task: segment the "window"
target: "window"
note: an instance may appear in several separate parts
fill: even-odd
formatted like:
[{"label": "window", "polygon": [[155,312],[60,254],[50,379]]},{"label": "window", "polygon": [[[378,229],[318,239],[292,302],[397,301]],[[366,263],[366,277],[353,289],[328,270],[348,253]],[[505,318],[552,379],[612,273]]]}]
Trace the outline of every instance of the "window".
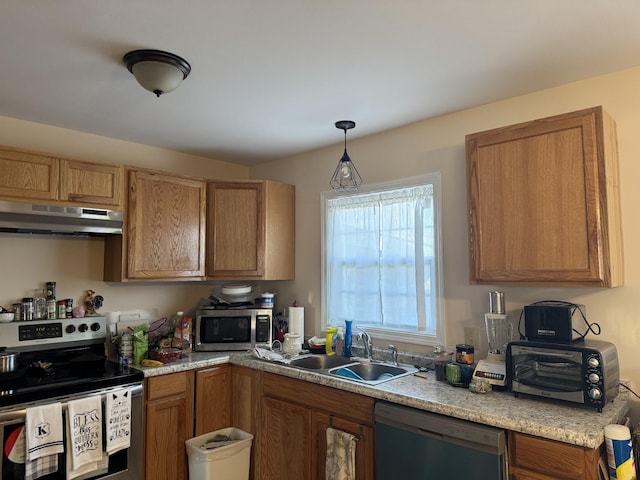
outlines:
[{"label": "window", "polygon": [[347,318],[371,333],[374,338],[391,339],[410,343],[433,344],[441,342],[443,334],[440,304],[441,291],[440,232],[440,174],[432,174],[398,182],[368,186],[356,193],[346,194],[327,192],[322,193],[323,212],[322,227],[324,248],[322,261],[323,267],[322,316],[324,326],[342,326]]}]

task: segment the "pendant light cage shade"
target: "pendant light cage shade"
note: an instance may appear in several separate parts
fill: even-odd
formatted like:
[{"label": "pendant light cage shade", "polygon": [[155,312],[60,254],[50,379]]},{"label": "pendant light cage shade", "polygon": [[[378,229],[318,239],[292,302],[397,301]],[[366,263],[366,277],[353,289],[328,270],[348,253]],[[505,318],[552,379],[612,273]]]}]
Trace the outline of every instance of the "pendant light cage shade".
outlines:
[{"label": "pendant light cage shade", "polygon": [[145,89],[154,93],[158,97],[163,94],[175,90],[180,84],[189,74],[191,70],[190,64],[184,59],[174,54],[168,52],[157,50],[135,50],[124,55],[123,61],[127,68],[134,76],[139,84]]},{"label": "pendant light cage shade", "polygon": [[357,191],[359,186],[363,181],[355,166],[348,155],[346,142],[347,130],[351,129],[355,127],[355,122],[348,120],[343,120],[335,123],[336,128],[344,130],[345,139],[344,142],[344,152],[342,158],[340,159],[329,183],[331,188],[335,191],[342,192],[350,192]]}]

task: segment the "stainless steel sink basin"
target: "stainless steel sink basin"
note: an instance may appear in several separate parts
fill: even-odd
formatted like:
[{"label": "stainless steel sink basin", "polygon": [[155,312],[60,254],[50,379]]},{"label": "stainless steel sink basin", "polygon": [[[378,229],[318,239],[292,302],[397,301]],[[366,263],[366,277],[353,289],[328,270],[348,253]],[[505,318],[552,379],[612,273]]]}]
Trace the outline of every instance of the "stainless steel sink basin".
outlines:
[{"label": "stainless steel sink basin", "polygon": [[351,359],[335,355],[332,356],[317,354],[293,360],[288,365],[313,370],[326,370],[340,366],[355,363]]},{"label": "stainless steel sink basin", "polygon": [[357,362],[352,364],[331,368],[328,373],[342,378],[368,384],[377,384],[417,372],[417,368],[407,365],[395,366],[386,364]]}]

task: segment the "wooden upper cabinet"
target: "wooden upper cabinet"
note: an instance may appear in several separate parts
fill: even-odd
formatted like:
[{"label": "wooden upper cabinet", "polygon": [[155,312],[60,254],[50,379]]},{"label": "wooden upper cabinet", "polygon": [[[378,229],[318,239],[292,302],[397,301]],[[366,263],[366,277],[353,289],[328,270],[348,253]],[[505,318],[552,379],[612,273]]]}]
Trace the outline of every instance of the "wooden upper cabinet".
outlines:
[{"label": "wooden upper cabinet", "polygon": [[498,284],[615,287],[623,284],[622,234],[621,230],[616,129],[613,121],[600,106],[575,112],[473,134],[466,136],[467,191],[470,262],[470,282],[474,284]]},{"label": "wooden upper cabinet", "polygon": [[0,197],[12,197],[18,200],[32,199],[37,200],[57,200],[59,192],[59,177],[60,173],[59,160],[51,156],[4,147],[0,147]]},{"label": "wooden upper cabinet", "polygon": [[203,277],[205,273],[204,263],[205,215],[205,184],[203,180],[152,171],[131,169],[128,173],[128,201],[126,235],[127,279],[173,279]]},{"label": "wooden upper cabinet", "polygon": [[95,204],[114,207],[122,207],[122,186],[123,166],[101,164],[63,159],[60,163],[61,175],[60,196],[61,200],[83,204]]},{"label": "wooden upper cabinet", "polygon": [[207,201],[207,277],[214,279],[281,280],[294,278],[295,272],[295,186],[264,180],[252,181],[212,181],[208,182]]}]

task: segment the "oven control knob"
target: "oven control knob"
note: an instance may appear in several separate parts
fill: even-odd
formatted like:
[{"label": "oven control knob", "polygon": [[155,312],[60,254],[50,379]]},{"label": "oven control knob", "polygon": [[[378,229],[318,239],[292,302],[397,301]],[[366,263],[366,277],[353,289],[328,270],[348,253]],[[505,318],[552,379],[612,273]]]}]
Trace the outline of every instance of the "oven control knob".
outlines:
[{"label": "oven control knob", "polygon": [[597,368],[600,364],[599,360],[597,356],[593,356],[588,359],[588,366],[592,368]]},{"label": "oven control knob", "polygon": [[86,332],[88,329],[89,328],[88,325],[83,323],[79,325],[78,330],[81,332]]},{"label": "oven control knob", "polygon": [[67,325],[65,329],[66,333],[70,334],[75,332],[76,328],[75,326],[70,324],[71,325]]},{"label": "oven control knob", "polygon": [[101,327],[99,323],[97,322],[94,323],[90,325],[92,326],[90,327],[91,331],[95,332],[99,331]]},{"label": "oven control knob", "polygon": [[589,390],[589,397],[593,400],[600,400],[602,397],[602,393],[600,389],[598,388],[593,388]]},{"label": "oven control knob", "polygon": [[600,381],[600,377],[598,374],[594,373],[590,373],[588,377],[588,381],[591,383],[596,384]]}]

